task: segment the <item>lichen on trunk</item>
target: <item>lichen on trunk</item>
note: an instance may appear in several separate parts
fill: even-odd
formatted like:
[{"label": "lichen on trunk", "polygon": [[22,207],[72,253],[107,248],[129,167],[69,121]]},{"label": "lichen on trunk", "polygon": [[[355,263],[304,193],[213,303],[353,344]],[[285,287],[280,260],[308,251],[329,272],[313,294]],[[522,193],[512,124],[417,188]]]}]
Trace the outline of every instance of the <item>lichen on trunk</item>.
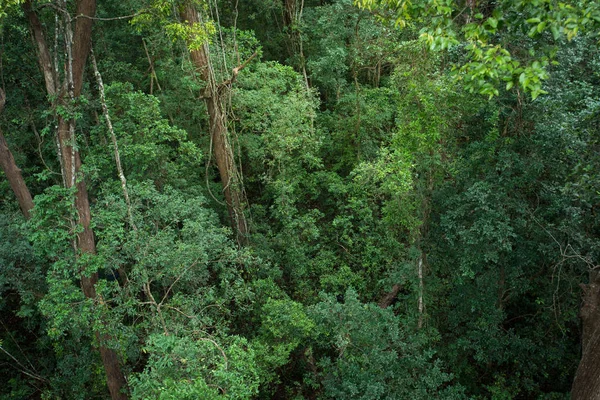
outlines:
[{"label": "lichen on trunk", "polygon": [[[204,96],[209,118],[209,126],[212,149],[219,173],[223,188],[223,192],[232,228],[235,232],[238,244],[242,245],[247,243],[248,237],[248,227],[244,211],[246,203],[240,173],[235,162],[233,147],[228,135],[226,116],[221,103],[222,99],[217,88],[207,43],[203,43],[198,49],[190,50],[191,59],[197,71],[206,85]],[[181,18],[191,26],[201,22],[197,11],[192,4],[186,3],[181,12]]]}]

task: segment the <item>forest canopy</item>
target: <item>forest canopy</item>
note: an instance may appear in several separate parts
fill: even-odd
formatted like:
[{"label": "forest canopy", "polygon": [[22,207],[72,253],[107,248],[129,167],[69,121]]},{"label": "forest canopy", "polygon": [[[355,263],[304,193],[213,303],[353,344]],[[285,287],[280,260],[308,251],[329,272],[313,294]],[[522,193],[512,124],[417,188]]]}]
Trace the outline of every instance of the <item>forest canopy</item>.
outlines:
[{"label": "forest canopy", "polygon": [[415,0],[72,0],[1,0],[0,13],[0,397],[10,399],[339,399],[591,399],[600,397],[600,278],[597,261],[600,255],[600,50],[600,3],[594,0]]}]

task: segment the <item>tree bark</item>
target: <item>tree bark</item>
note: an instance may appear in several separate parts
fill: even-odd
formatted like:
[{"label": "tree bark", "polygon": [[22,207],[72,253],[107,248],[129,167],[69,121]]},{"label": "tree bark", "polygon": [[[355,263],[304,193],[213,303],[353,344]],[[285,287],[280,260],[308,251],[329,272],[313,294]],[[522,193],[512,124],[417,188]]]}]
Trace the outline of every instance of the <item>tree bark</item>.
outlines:
[{"label": "tree bark", "polygon": [[33,8],[31,0],[28,0],[23,3],[23,9],[26,16],[27,16],[33,40],[36,46],[38,62],[43,73],[48,96],[55,97],[58,92],[57,79],[53,63],[41,23]]},{"label": "tree bark", "polygon": [[304,0],[283,0],[283,25],[290,42],[290,56],[292,57],[299,56],[299,62],[298,69],[302,72],[307,90],[310,90],[309,82],[306,67],[306,61],[303,49],[303,41],[300,26],[304,5]]},{"label": "tree bark", "polygon": [[93,51],[90,52],[91,60],[98,87],[103,114],[112,140],[115,160],[118,174],[121,184],[125,201],[126,201],[127,211],[130,226],[137,232],[137,228],[133,218],[131,203],[127,186],[127,182],[122,165],[116,135],[112,123],[106,102],[104,86],[101,74],[98,68],[95,56]]},{"label": "tree bark", "polygon": [[[244,213],[245,199],[238,169],[235,163],[234,152],[228,136],[225,114],[222,109],[220,97],[213,72],[207,43],[204,43],[198,50],[190,50],[191,58],[202,79],[206,82],[205,97],[209,119],[209,126],[213,151],[223,187],[223,191],[232,227],[235,231],[237,240],[240,245],[247,243],[248,228]],[[192,4],[187,3],[183,9],[181,15],[184,21],[191,25],[200,23],[198,13]]]},{"label": "tree bark", "polygon": [[424,306],[425,308],[423,296],[424,292],[423,269],[423,254],[420,254],[418,261],[418,277],[419,281],[418,298],[418,329],[421,329],[423,327],[424,315]]},{"label": "tree bark", "polygon": [[378,305],[380,308],[384,309],[388,307],[393,303],[396,298],[402,287],[398,284],[394,284],[391,291],[385,294],[379,302]]},{"label": "tree bark", "polygon": [[[22,212],[26,219],[30,219],[30,211],[34,206],[31,195],[27,186],[17,165],[5,139],[2,131],[0,129],[0,165],[5,174],[16,197]],[[5,95],[3,89],[0,87],[0,113],[2,112],[5,102]]]},{"label": "tree bark", "polygon": [[296,21],[296,4],[297,0],[283,0],[283,22],[284,26],[290,28]]},{"label": "tree bark", "polygon": [[0,163],[2,168],[17,199],[22,212],[26,219],[30,219],[30,211],[34,206],[31,195],[24,181],[20,170],[16,164],[14,159],[1,130],[0,131]]},{"label": "tree bark", "polygon": [[[24,5],[24,10],[27,16],[38,51],[38,60],[43,72],[49,97],[57,94],[59,103],[66,105],[81,94],[85,64],[90,50],[92,26],[96,8],[96,0],[78,0],[76,6],[76,19],[74,33],[71,28],[71,17],[64,14],[65,44],[67,54],[65,80],[59,89],[55,72],[58,68],[54,68],[40,22],[29,0]],[[87,188],[81,172],[81,158],[77,147],[75,133],[75,121],[59,115],[57,133],[61,157],[63,177],[66,187],[76,187],[74,204],[77,211],[78,221],[82,228],[77,235],[77,251],[82,254],[96,254],[94,234],[91,228],[91,215]],[[126,380],[121,370],[116,352],[103,344],[105,338],[97,332],[94,332],[99,344],[99,350],[107,378],[107,385],[113,400],[126,400],[129,396],[124,393],[127,388]],[[88,277],[82,273],[80,278],[82,290],[85,296],[105,306],[101,297],[97,297],[95,287],[98,277],[97,272]]]},{"label": "tree bark", "polygon": [[583,302],[580,312],[580,316],[582,323],[583,332],[582,337],[582,355],[574,380],[571,395],[572,400],[593,400],[600,399],[600,375],[598,371],[598,366],[600,366],[600,274],[596,271],[590,271],[590,283],[581,285],[583,292]]},{"label": "tree bark", "polygon": [[[76,186],[75,203],[79,223],[83,229],[77,235],[77,246],[80,253],[96,254],[94,234],[91,228],[91,213],[87,188],[81,172],[81,161],[75,138],[75,123],[73,119],[67,120],[59,116],[59,124],[58,133],[67,187]],[[70,32],[70,25],[65,21],[67,36],[73,37],[72,48],[71,52],[72,56],[71,65],[67,66],[67,88],[73,100],[81,94],[85,65],[91,45],[92,18],[81,17],[76,19],[74,36]],[[99,343],[99,350],[106,374],[109,391],[113,400],[125,400],[129,397],[124,392],[127,387],[127,383],[121,370],[116,352],[102,344],[102,336],[95,332]],[[90,276],[81,275],[82,290],[87,298],[96,299],[95,283],[98,279],[98,274],[94,273]],[[79,0],[75,11],[77,16],[85,15],[91,17],[95,15],[96,5],[95,0]]]}]

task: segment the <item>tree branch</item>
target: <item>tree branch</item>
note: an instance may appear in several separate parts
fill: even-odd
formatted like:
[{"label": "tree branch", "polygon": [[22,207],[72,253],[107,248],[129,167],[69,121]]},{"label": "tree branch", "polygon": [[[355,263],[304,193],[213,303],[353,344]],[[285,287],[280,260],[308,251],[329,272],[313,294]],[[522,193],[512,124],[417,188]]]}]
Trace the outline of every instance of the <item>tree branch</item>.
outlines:
[{"label": "tree branch", "polygon": [[255,52],[254,52],[249,58],[240,65],[234,68],[233,69],[231,78],[227,80],[222,82],[219,86],[219,87],[232,85],[231,84],[236,80],[237,76],[241,70],[245,68],[257,55],[259,53]]}]

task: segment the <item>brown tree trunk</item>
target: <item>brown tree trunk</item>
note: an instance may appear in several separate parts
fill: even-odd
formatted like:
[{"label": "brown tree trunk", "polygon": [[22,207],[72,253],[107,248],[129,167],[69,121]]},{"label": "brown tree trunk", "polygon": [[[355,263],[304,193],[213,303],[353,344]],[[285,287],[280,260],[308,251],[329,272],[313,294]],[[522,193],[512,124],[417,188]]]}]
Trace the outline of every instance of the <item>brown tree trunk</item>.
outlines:
[{"label": "brown tree trunk", "polygon": [[586,285],[582,284],[583,294],[583,303],[581,307],[580,314],[583,329],[582,342],[582,355],[574,380],[571,395],[572,400],[593,400],[600,399],[600,375],[599,371],[600,361],[600,273],[593,271],[590,274],[590,283]]},{"label": "brown tree trunk", "polygon": [[[95,0],[78,0],[76,6],[76,19],[74,33],[71,29],[71,19],[69,15],[64,16],[65,44],[67,52],[65,81],[58,93],[55,70],[52,63],[41,25],[29,1],[24,4],[24,9],[29,21],[33,37],[38,50],[38,59],[44,75],[49,96],[59,93],[58,101],[66,105],[81,94],[85,64],[91,45],[91,34],[96,5]],[[77,235],[77,251],[82,254],[96,254],[94,234],[91,228],[91,216],[88,193],[81,171],[81,158],[77,147],[75,133],[75,120],[58,116],[58,137],[64,182],[67,187],[76,187],[75,200],[74,204],[77,211],[78,221],[82,228]],[[129,396],[124,393],[127,388],[126,380],[121,370],[116,352],[104,345],[105,338],[97,332],[94,332],[99,344],[99,350],[107,378],[107,383],[112,400],[126,400]],[[98,279],[98,274],[94,273],[88,276],[82,273],[81,278],[82,291],[86,297],[97,301],[101,306],[105,306],[103,299],[96,296],[95,285]]]},{"label": "brown tree trunk", "polygon": [[[127,387],[127,383],[125,377],[122,372],[119,365],[119,359],[117,353],[113,350],[101,344],[99,347],[101,357],[105,370],[107,384],[112,400],[128,400]],[[99,343],[102,343],[102,339],[97,331],[95,334]]]},{"label": "brown tree trunk", "polygon": [[245,244],[247,241],[247,224],[243,210],[244,202],[241,185],[238,175],[239,174],[235,162],[233,150],[230,144],[223,116],[218,97],[212,96],[206,99],[211,129],[211,136],[213,144],[213,152],[219,172],[223,187],[223,191],[229,214],[232,226],[236,233],[237,239],[240,244]]},{"label": "brown tree trunk", "polygon": [[297,0],[283,0],[283,23],[285,27],[291,27],[296,21],[296,4]]},{"label": "brown tree trunk", "polygon": [[[213,73],[207,43],[204,43],[199,49],[190,51],[191,58],[202,79],[206,82],[205,99],[209,116],[209,125],[214,156],[216,161],[223,187],[223,191],[232,227],[235,231],[238,243],[243,244],[247,243],[247,236],[248,232],[247,223],[244,213],[245,200],[238,170],[235,163],[234,152],[228,136],[225,114],[222,109],[221,101]],[[181,15],[184,20],[191,25],[201,23],[197,12],[192,4],[188,3],[183,9]]]},{"label": "brown tree trunk", "polygon": [[297,67],[303,75],[307,91],[310,87],[306,67],[306,61],[303,49],[303,40],[302,38],[300,24],[302,17],[304,5],[304,0],[283,0],[283,25],[290,41],[290,45],[289,48],[291,57],[299,56],[299,64]]},{"label": "brown tree trunk", "polygon": [[48,96],[52,97],[56,96],[58,90],[56,72],[45,37],[41,22],[33,9],[31,0],[28,0],[23,3],[23,9],[28,19],[29,24],[34,43],[36,46],[38,62],[43,73]]},{"label": "brown tree trunk", "polygon": [[[17,199],[22,212],[26,219],[30,219],[30,211],[34,206],[31,195],[23,179],[21,172],[16,163],[1,130],[0,131],[0,165],[5,174],[14,193]],[[0,87],[0,113],[2,112],[5,102],[5,95],[3,89]]]},{"label": "brown tree trunk", "polygon": [[28,219],[30,218],[30,211],[34,205],[29,191],[24,181],[20,170],[16,164],[14,159],[1,130],[0,131],[0,163],[3,170],[17,199],[23,215]]},{"label": "brown tree trunk", "polygon": [[385,294],[381,299],[378,304],[380,308],[384,309],[388,307],[393,303],[396,298],[402,287],[398,284],[394,284],[391,291]]}]

